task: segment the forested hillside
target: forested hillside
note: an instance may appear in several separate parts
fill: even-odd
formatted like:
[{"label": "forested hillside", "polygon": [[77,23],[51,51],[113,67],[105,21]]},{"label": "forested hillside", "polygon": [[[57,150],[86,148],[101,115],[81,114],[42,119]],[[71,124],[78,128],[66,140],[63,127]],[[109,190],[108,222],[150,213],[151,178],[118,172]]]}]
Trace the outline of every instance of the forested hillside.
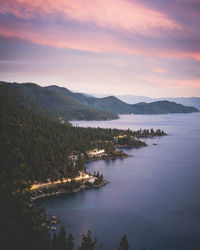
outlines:
[{"label": "forested hillside", "polygon": [[65,88],[53,85],[53,86],[44,87],[50,90],[52,90],[60,94],[64,94],[65,96],[70,97],[79,102],[90,107],[91,107],[104,111],[111,112],[117,114],[128,114],[132,113],[137,114],[156,114],[179,113],[185,113],[198,112],[198,109],[197,109],[193,107],[189,107],[173,102],[162,100],[164,101],[160,101],[149,103],[141,102],[143,103],[133,104],[131,105],[122,101],[114,96],[110,96],[101,98],[91,97],[93,96],[87,96],[83,94],[79,93],[75,93]]},{"label": "forested hillside", "polygon": [[77,93],[75,93],[65,88],[63,88],[53,85],[55,86],[50,86],[46,87],[47,89],[56,91],[57,93],[61,93],[78,101],[85,105],[87,105],[90,107],[92,107],[100,110],[105,111],[111,112],[117,114],[128,114],[132,112],[132,106],[120,100],[114,96],[110,96],[102,98],[97,98],[90,96],[89,97],[83,94]]},{"label": "forested hillside", "polygon": [[[33,83],[22,83],[24,84],[0,82],[14,91],[9,96],[19,104],[24,104],[31,110],[41,115],[57,121],[64,122],[71,120],[100,120],[117,119],[119,114],[156,114],[179,113],[184,113],[199,112],[195,107],[187,107],[173,102],[165,101],[161,101],[149,103],[141,103],[130,105],[120,100],[114,96],[110,96],[102,98],[97,98],[79,93],[75,93],[65,88],[54,85],[45,87],[42,87]],[[14,93],[15,90],[18,93]]]},{"label": "forested hillside", "polygon": [[[26,83],[22,84],[2,82],[0,83],[18,91],[18,98],[15,98],[15,96],[12,96],[17,103],[21,104],[21,95],[23,100],[29,98],[37,104],[42,108],[47,111],[48,114],[55,120],[61,119],[65,121],[74,120],[99,120],[116,119],[119,117],[115,114],[103,111],[90,107],[84,105],[77,101],[71,97],[55,91],[44,88],[36,84],[32,83]],[[19,97],[19,93],[21,94]]]},{"label": "forested hillside", "polygon": [[[4,84],[0,84],[0,124],[1,138],[20,149],[27,167],[27,175],[31,181],[45,181],[49,178],[53,180],[66,177],[76,176],[79,170],[85,169],[81,156],[75,166],[68,157],[73,153],[86,155],[87,150],[97,147],[113,147],[112,142],[114,137],[122,133],[133,134],[133,131],[125,131],[114,129],[88,128],[73,127],[67,123],[63,125],[48,119],[46,116],[41,116],[43,113],[43,109],[39,112],[34,112],[21,102],[21,106],[12,98],[13,94],[13,89]],[[36,106],[40,111],[40,106]]]}]

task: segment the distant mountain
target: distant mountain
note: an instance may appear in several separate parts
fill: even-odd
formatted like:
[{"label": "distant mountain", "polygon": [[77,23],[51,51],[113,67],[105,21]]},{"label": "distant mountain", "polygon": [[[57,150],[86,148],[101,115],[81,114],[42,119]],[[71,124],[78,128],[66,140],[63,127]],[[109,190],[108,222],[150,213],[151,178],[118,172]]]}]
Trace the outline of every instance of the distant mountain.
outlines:
[{"label": "distant mountain", "polygon": [[150,104],[144,103],[140,103],[136,105],[131,105],[122,101],[114,96],[103,97],[101,98],[92,97],[92,96],[79,93],[75,93],[65,88],[63,88],[53,85],[54,86],[50,86],[46,87],[47,89],[56,91],[57,93],[67,95],[65,96],[71,97],[77,101],[81,102],[81,103],[90,107],[97,108],[95,109],[111,112],[117,114],[127,114],[131,113],[140,114],[154,114],[177,113],[184,113],[197,112],[198,110],[192,107],[184,107],[183,105],[179,105],[173,102],[164,101],[156,102]]},{"label": "distant mountain", "polygon": [[[115,119],[119,118],[115,114],[103,111],[98,110],[84,105],[76,100],[70,96],[65,95],[60,92],[55,91],[45,88],[33,83],[25,83],[21,84],[15,83],[7,83],[3,83],[13,89],[17,90],[22,96],[28,98],[36,104],[40,105],[40,108],[45,109],[52,117],[56,117],[57,120],[60,116],[64,120],[98,120]],[[18,97],[18,102],[22,102],[21,101]]]},{"label": "distant mountain", "polygon": [[133,113],[136,114],[160,114],[177,113],[187,113],[198,112],[198,109],[197,109],[193,107],[187,107],[181,104],[178,104],[174,102],[166,101],[156,101],[158,102],[146,103],[144,102],[136,104],[131,105],[133,109]]},{"label": "distant mountain", "polygon": [[151,102],[159,101],[159,98],[152,98],[144,96],[128,95],[116,95],[117,97],[118,98],[123,101],[129,104],[134,104],[144,102],[150,103]]},{"label": "distant mountain", "polygon": [[128,114],[132,113],[137,114],[155,114],[178,113],[184,113],[197,112],[198,110],[193,107],[187,107],[173,102],[165,101],[160,101],[149,103],[144,102],[136,104],[129,104],[122,101],[115,96],[111,96],[100,98],[90,96],[79,93],[75,93],[65,88],[54,85],[53,86],[43,87],[33,83],[21,83],[23,84],[0,82],[8,88],[9,95],[19,104],[27,107],[40,115],[56,120],[60,119],[65,121],[72,120],[98,120],[117,119],[119,114]]},{"label": "distant mountain", "polygon": [[[189,98],[167,98],[167,100],[181,104],[187,106],[191,106],[196,107],[199,111],[200,109],[200,98],[196,97],[191,97]],[[159,99],[162,100],[164,100],[164,98]]]},{"label": "distant mountain", "polygon": [[89,98],[88,101],[88,105],[93,106],[96,108],[103,110],[105,110],[118,114],[127,114],[132,112],[132,106],[120,100],[114,96],[107,96],[109,97],[97,98]]},{"label": "distant mountain", "polygon": [[200,98],[196,97],[188,97],[172,98],[168,97],[162,98],[152,98],[143,96],[127,95],[117,95],[117,99],[118,98],[123,101],[129,104],[135,104],[141,102],[146,102],[148,103],[158,101],[163,101],[165,100],[178,103],[187,106],[191,106],[195,107],[200,110]]},{"label": "distant mountain", "polygon": [[110,112],[117,114],[124,114],[131,113],[132,111],[132,106],[124,102],[113,96],[110,96],[102,98],[98,98],[86,95],[79,93],[75,93],[71,91],[66,88],[60,87],[54,85],[52,86],[44,87],[49,90],[53,90],[57,92],[58,93],[63,94],[68,97],[70,97],[77,101],[81,102],[81,103],[90,107],[95,108],[99,110]]}]

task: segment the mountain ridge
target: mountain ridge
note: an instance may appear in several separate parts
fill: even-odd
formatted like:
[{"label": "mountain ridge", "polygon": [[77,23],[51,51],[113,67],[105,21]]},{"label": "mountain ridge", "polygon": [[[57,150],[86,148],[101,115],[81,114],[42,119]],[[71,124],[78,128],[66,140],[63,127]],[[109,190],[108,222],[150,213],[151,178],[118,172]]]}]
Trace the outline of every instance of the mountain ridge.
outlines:
[{"label": "mountain ridge", "polygon": [[60,118],[66,121],[73,120],[98,120],[117,119],[118,117],[117,115],[104,111],[97,110],[91,107],[87,107],[69,96],[63,95],[60,91],[60,93],[56,92],[40,86],[34,83],[23,83],[19,84],[17,83],[13,83],[1,82],[5,85],[11,88],[16,90],[22,94],[21,99],[25,96],[31,98],[38,105],[42,106],[42,108],[47,110],[54,117]]},{"label": "mountain ridge", "polygon": [[64,95],[69,96],[80,102],[85,105],[95,108],[99,110],[111,112],[117,114],[124,114],[131,113],[132,111],[132,107],[128,104],[120,100],[114,96],[110,96],[101,98],[92,97],[88,97],[83,94],[79,93],[75,93],[65,88],[61,88],[55,85],[51,85],[51,86],[44,87],[53,90],[60,93],[62,92]]},{"label": "mountain ridge", "polygon": [[[89,107],[93,107],[100,110],[104,110],[117,114],[126,114],[130,113],[141,114],[157,114],[178,113],[180,112],[183,113],[198,112],[198,110],[192,107],[186,107],[182,105],[172,102],[171,103],[164,101],[160,101],[154,102],[151,104],[145,103],[143,104],[143,108],[141,108],[141,105],[135,104],[129,104],[121,100],[115,96],[111,95],[104,97],[97,98],[97,97],[88,96],[82,93],[75,93],[63,87],[61,88],[55,85],[51,86],[48,86],[45,88],[52,89],[61,93],[61,92],[74,98],[78,101],[85,105],[88,105]],[[155,107],[155,105],[159,106],[163,106],[161,107]]]},{"label": "mountain ridge", "polygon": [[[34,83],[8,83],[4,82],[4,85],[8,86],[12,89],[17,91],[23,96],[20,98],[30,98],[35,106],[39,105],[38,108],[41,109],[41,112],[45,113],[45,109],[48,115],[61,120],[59,121],[80,120],[100,120],[117,119],[119,114],[157,114],[180,113],[185,113],[198,112],[198,109],[191,107],[187,107],[177,103],[168,101],[158,101],[150,103],[145,102],[134,104],[129,104],[112,95],[106,97],[98,98],[90,96],[87,96],[81,93],[75,93],[66,88],[54,85],[42,87]],[[13,96],[13,98],[17,98]]]},{"label": "mountain ridge", "polygon": [[130,105],[133,107],[134,111],[133,113],[138,114],[160,114],[179,113],[187,113],[198,112],[198,110],[196,108],[192,107],[187,107],[181,104],[179,104],[165,100],[166,101],[158,101],[150,103],[141,102],[141,103]]},{"label": "mountain ridge", "polygon": [[199,111],[200,109],[200,97],[169,97],[153,98],[144,96],[128,95],[117,95],[118,98],[123,101],[128,103],[129,104],[135,104],[141,102],[146,102],[148,103],[158,101],[163,101],[165,100],[173,102],[187,106],[191,106],[196,107]]}]

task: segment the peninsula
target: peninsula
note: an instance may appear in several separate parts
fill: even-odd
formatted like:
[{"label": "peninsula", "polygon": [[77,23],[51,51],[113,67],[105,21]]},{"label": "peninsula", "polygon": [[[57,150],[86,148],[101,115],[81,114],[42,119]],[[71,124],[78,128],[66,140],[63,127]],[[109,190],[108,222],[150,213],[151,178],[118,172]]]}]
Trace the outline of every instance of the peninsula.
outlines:
[{"label": "peninsula", "polygon": [[[150,138],[156,136],[163,136],[167,134],[163,131],[159,130],[154,131],[153,129],[149,130],[145,129],[143,130],[134,131],[126,130],[120,130],[115,132],[119,135],[115,135],[112,139],[103,141],[99,139],[97,144],[98,148],[94,148],[83,153],[73,152],[69,157],[69,165],[71,164],[75,168],[79,168],[80,160],[83,164],[92,160],[114,159],[121,158],[125,158],[129,156],[124,153],[122,149],[127,147],[131,148],[135,148],[142,147],[148,145],[143,141],[137,139],[140,138]],[[108,183],[108,181],[104,179],[103,175],[98,173],[90,174],[86,172],[86,167],[84,164],[78,174],[70,177],[66,178],[62,176],[59,180],[48,179],[44,182],[38,181],[34,181],[30,188],[32,199],[33,200],[39,199],[47,197],[52,196],[62,195],[72,193],[91,188],[99,188]],[[121,148],[121,151],[116,149]]]}]

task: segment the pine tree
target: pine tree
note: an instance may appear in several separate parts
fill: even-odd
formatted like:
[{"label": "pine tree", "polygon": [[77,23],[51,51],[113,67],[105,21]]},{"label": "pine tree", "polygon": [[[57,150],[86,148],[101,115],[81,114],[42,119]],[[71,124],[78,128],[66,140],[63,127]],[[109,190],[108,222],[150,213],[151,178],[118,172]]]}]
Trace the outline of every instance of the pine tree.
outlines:
[{"label": "pine tree", "polygon": [[68,238],[67,239],[67,245],[66,250],[73,250],[74,245],[73,241],[73,237],[72,234],[69,234]]},{"label": "pine tree", "polygon": [[63,225],[62,225],[60,229],[60,231],[56,239],[56,245],[55,249],[58,250],[66,250],[67,248],[66,232],[66,231]]},{"label": "pine tree", "polygon": [[83,234],[82,236],[82,240],[81,244],[78,249],[79,250],[90,250],[101,249],[102,247],[102,245],[98,246],[98,242],[97,237],[94,237],[94,239],[92,238],[91,231],[87,231],[89,232],[87,234]]},{"label": "pine tree", "polygon": [[118,249],[119,250],[129,250],[129,246],[128,242],[127,237],[128,236],[124,235],[121,240],[120,245]]},{"label": "pine tree", "polygon": [[51,248],[52,250],[56,250],[57,239],[57,235],[58,234],[54,233],[51,243]]}]

